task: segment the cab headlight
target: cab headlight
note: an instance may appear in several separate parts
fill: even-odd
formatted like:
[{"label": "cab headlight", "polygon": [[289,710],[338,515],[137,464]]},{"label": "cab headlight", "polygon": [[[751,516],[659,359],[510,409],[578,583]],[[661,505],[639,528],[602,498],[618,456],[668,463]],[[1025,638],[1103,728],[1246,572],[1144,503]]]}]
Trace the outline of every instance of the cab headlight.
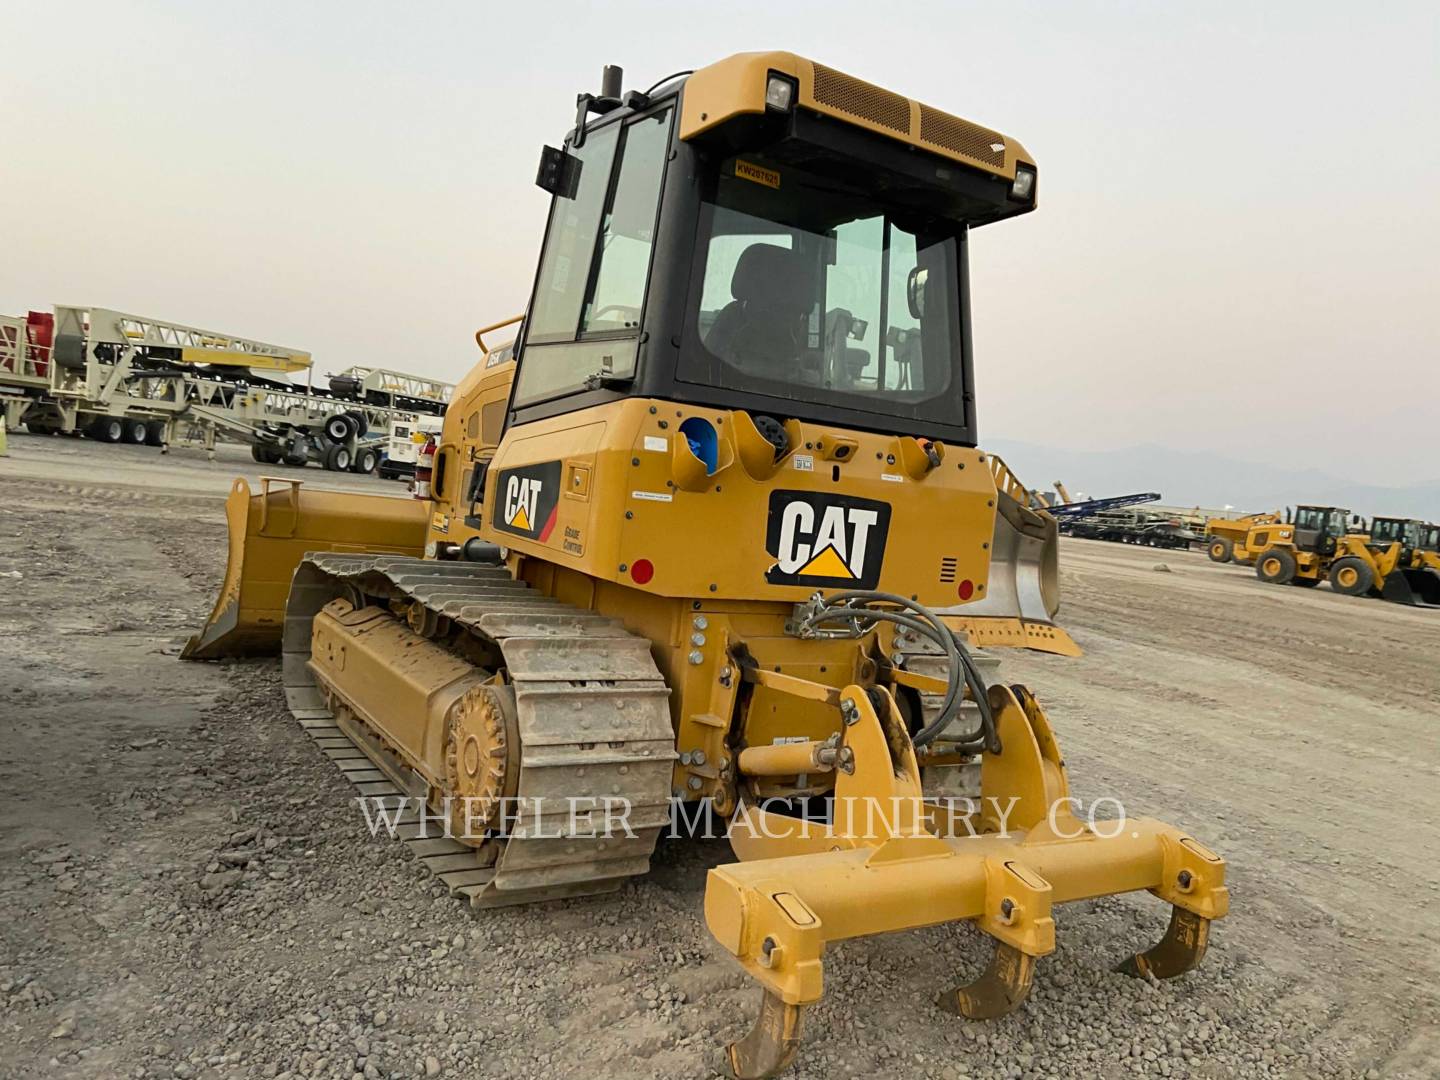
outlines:
[{"label": "cab headlight", "polygon": [[1018,164],[1010,195],[1012,200],[1024,202],[1033,202],[1035,195],[1036,171],[1032,166]]}]

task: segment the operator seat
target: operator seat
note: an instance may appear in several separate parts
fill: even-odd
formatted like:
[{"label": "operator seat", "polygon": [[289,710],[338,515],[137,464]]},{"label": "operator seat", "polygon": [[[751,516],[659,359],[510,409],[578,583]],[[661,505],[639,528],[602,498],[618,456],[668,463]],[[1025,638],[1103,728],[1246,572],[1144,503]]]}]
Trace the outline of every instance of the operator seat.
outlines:
[{"label": "operator seat", "polygon": [[719,312],[704,341],[710,351],[745,372],[778,379],[792,379],[798,377],[805,338],[804,319],[812,303],[813,288],[804,259],[797,253],[774,244],[756,243],[745,248],[737,262],[731,280],[732,301]]}]

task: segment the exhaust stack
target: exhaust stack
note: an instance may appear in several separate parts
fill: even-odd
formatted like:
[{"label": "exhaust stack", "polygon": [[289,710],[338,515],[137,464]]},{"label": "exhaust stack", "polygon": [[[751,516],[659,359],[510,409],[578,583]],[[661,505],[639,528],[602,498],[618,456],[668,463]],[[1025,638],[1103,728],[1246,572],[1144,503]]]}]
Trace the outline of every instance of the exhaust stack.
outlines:
[{"label": "exhaust stack", "polygon": [[613,100],[618,102],[622,94],[623,76],[623,69],[616,65],[606,65],[603,69],[600,94],[600,98]]}]

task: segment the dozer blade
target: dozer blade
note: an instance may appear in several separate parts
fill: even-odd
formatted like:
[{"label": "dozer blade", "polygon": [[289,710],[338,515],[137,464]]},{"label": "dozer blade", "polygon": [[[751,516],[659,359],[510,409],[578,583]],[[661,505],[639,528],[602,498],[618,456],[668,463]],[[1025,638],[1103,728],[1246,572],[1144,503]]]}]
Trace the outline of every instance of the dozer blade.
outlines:
[{"label": "dozer blade", "polygon": [[988,584],[982,598],[954,607],[938,609],[954,629],[964,630],[976,647],[1021,647],[1072,656],[1080,656],[1080,650],[1068,633],[1053,622],[1060,605],[1058,570],[1059,533],[1057,521],[1050,515],[1027,507],[1028,494],[999,459],[991,458],[997,482],[996,510]]},{"label": "dozer blade", "polygon": [[1381,595],[1384,600],[1405,605],[1421,607],[1440,607],[1440,572],[1430,567],[1415,568],[1397,568],[1386,575]]},{"label": "dozer blade", "polygon": [[408,498],[307,489],[301,492],[302,481],[262,476],[260,494],[253,494],[244,478],[236,478],[226,504],[228,531],[228,561],[220,594],[202,630],[190,639],[181,655],[183,659],[205,660],[239,656],[279,654],[287,596],[294,571],[307,552],[333,551],[422,555],[428,518],[428,503]]}]

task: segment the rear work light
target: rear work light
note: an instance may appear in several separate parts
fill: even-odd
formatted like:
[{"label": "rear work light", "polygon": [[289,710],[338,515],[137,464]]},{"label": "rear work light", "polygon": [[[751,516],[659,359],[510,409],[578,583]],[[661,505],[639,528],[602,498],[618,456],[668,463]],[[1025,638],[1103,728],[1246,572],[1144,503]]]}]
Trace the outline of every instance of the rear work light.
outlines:
[{"label": "rear work light", "polygon": [[1012,184],[1010,196],[1014,201],[1033,202],[1035,197],[1036,171],[1032,166],[1022,164],[1017,166],[1015,179]]},{"label": "rear work light", "polygon": [[767,80],[765,98],[766,108],[773,111],[788,112],[794,107],[796,84],[789,78],[771,72]]}]

